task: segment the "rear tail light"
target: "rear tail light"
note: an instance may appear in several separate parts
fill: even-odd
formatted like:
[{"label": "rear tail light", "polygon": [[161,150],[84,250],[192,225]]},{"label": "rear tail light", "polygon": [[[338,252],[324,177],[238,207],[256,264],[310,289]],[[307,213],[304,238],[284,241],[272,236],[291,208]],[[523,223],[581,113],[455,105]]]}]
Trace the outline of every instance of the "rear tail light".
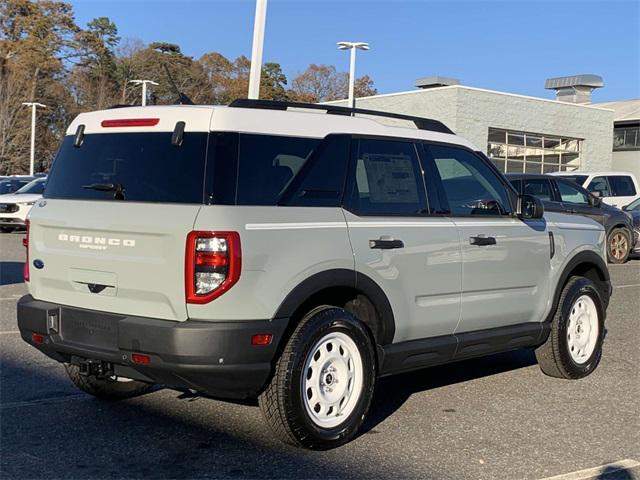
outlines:
[{"label": "rear tail light", "polygon": [[185,260],[185,276],[186,298],[187,303],[201,304],[209,302],[218,297],[231,288],[239,280],[241,268],[241,255],[240,238],[238,232],[217,232],[196,231],[188,233]]},{"label": "rear tail light", "polygon": [[31,337],[33,342],[39,344],[43,344],[44,342],[44,336],[40,334],[36,333],[32,333],[32,337]]},{"label": "rear tail light", "polygon": [[26,260],[23,269],[24,282],[29,282],[29,241],[30,221],[25,219],[26,230],[26,234],[23,240],[23,245],[26,250]]}]

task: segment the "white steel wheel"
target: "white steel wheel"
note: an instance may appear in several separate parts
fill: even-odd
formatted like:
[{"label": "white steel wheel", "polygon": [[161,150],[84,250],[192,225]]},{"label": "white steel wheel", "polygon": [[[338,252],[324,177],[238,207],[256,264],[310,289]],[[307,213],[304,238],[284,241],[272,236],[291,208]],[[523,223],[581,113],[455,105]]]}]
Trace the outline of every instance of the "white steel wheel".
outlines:
[{"label": "white steel wheel", "polygon": [[594,301],[589,295],[581,295],[576,299],[571,308],[567,330],[567,340],[568,350],[572,360],[578,364],[583,364],[590,359],[596,347],[599,336],[599,324],[598,311]]},{"label": "white steel wheel", "polygon": [[319,339],[310,350],[305,362],[303,373],[304,377],[301,392],[306,411],[313,423],[322,428],[333,428],[344,422],[354,410],[361,396],[364,378],[362,357],[356,344],[349,336],[341,332],[332,332]]}]

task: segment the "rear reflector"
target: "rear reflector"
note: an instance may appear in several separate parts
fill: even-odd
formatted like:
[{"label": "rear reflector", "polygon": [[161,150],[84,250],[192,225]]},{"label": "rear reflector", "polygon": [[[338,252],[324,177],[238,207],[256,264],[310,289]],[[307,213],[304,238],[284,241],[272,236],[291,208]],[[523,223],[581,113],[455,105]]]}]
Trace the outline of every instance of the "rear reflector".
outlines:
[{"label": "rear reflector", "polygon": [[101,122],[101,126],[106,128],[115,127],[128,127],[151,126],[156,126],[159,122],[159,118],[136,118],[132,119],[118,119],[104,120]]},{"label": "rear reflector", "polygon": [[256,334],[251,337],[251,344],[255,346],[263,346],[270,345],[272,341],[272,334]]},{"label": "rear reflector", "polygon": [[23,269],[23,276],[25,282],[29,282],[30,277],[29,258],[29,240],[30,224],[30,220],[26,218],[25,222],[26,230],[26,234],[22,241],[23,245],[26,250],[26,256],[25,263]]},{"label": "rear reflector", "polygon": [[146,365],[150,364],[151,360],[151,358],[147,355],[134,353],[131,357],[132,361],[137,364]]},{"label": "rear reflector", "polygon": [[34,333],[32,333],[32,341],[35,343],[39,344],[43,344],[44,342],[44,336],[40,334]]}]

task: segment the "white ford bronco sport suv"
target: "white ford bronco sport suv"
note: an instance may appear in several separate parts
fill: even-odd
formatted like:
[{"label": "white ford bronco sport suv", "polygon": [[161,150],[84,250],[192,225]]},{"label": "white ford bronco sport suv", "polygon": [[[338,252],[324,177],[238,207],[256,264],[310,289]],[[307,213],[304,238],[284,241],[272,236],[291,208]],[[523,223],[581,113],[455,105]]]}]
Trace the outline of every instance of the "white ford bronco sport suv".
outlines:
[{"label": "white ford bronco sport suv", "polygon": [[[486,157],[438,121],[334,106],[239,100],[228,106],[157,106],[122,108],[81,114],[72,122],[52,167],[44,197],[34,205],[26,238],[28,295],[18,301],[18,323],[23,340],[64,365],[72,381],[84,391],[101,398],[120,399],[145,393],[154,383],[184,388],[222,398],[257,398],[268,424],[283,441],[308,448],[328,449],[354,438],[368,411],[377,377],[524,347],[534,348],[543,373],[572,380],[591,374],[601,359],[605,314],[611,292],[602,227],[591,219],[544,212],[540,200],[517,193]],[[380,122],[413,122],[413,128],[386,125]]]}]

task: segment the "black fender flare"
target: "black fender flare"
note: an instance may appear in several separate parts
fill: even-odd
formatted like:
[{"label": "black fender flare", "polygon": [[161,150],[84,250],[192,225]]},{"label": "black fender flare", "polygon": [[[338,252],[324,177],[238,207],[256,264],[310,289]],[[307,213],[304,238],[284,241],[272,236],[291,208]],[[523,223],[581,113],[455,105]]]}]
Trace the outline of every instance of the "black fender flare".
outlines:
[{"label": "black fender flare", "polygon": [[609,272],[606,262],[596,253],[587,249],[587,251],[582,251],[573,256],[565,266],[556,285],[551,310],[544,323],[550,323],[558,306],[560,296],[565,285],[568,280],[571,273],[575,268],[583,264],[595,267],[601,279],[602,285],[598,285],[600,291],[603,296],[604,306],[606,309],[612,291]]},{"label": "black fender flare", "polygon": [[328,289],[338,287],[350,288],[364,295],[369,299],[376,311],[380,323],[376,325],[377,335],[377,344],[384,345],[392,343],[395,332],[395,321],[391,305],[383,290],[376,282],[366,275],[356,271],[347,269],[331,269],[312,275],[304,280],[291,290],[277,309],[274,318],[291,318],[300,307],[310,298],[314,295]]}]

